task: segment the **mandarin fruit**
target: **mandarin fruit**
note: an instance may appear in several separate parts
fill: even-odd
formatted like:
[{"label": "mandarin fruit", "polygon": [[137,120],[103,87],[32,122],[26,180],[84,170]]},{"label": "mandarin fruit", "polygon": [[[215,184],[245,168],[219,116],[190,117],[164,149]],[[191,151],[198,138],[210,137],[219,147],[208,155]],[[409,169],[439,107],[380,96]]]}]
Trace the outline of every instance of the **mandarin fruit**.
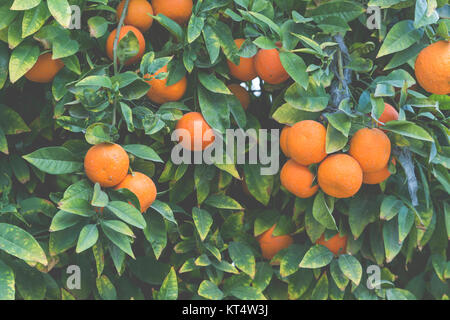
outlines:
[{"label": "mandarin fruit", "polygon": [[279,251],[288,247],[293,243],[292,237],[288,235],[274,236],[272,234],[276,226],[277,225],[273,225],[270,229],[266,231],[257,238],[262,252],[262,256],[267,260],[271,260]]},{"label": "mandarin fruit", "polygon": [[283,187],[296,196],[300,198],[308,198],[315,194],[318,190],[318,185],[313,185],[315,178],[313,174],[309,171],[308,167],[301,165],[291,159],[286,162],[281,171],[280,176],[281,183]]},{"label": "mandarin fruit", "polygon": [[298,163],[307,166],[311,164],[318,163],[326,157],[326,129],[321,123],[311,120],[303,120],[295,124],[289,129],[287,139],[287,149],[290,157]]}]

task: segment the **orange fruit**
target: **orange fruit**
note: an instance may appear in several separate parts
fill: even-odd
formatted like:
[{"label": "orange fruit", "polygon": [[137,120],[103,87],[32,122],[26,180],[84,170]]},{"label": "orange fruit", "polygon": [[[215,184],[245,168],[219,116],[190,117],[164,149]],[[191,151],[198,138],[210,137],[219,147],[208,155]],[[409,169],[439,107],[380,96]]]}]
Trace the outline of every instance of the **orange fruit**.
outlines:
[{"label": "orange fruit", "polygon": [[326,156],[326,129],[321,123],[311,120],[306,120],[295,123],[288,131],[287,144],[287,149],[290,157],[298,163],[307,166],[322,161]]},{"label": "orange fruit", "polygon": [[59,59],[53,60],[52,57],[52,53],[47,53],[40,55],[37,61],[33,67],[24,75],[29,80],[33,82],[42,83],[48,83],[52,82],[54,78],[57,74],[64,66],[63,61]]},{"label": "orange fruit", "polygon": [[316,242],[316,244],[322,245],[326,247],[332,252],[336,255],[340,254],[344,254],[346,253],[347,241],[347,236],[345,235],[341,237],[339,233],[337,233],[337,234],[328,240],[325,240],[325,238],[324,233]]},{"label": "orange fruit", "polygon": [[[119,41],[124,37],[130,32],[133,32],[137,38],[139,43],[139,52],[133,57],[124,62],[125,66],[133,64],[139,62],[144,54],[145,50],[145,40],[142,34],[138,29],[133,26],[123,25],[120,31]],[[108,57],[112,60],[114,59],[113,51],[114,43],[117,31],[115,28],[110,34],[107,40],[106,49]]]},{"label": "orange fruit", "polygon": [[98,183],[103,187],[113,187],[120,183],[127,175],[129,167],[129,157],[125,150],[120,146],[116,144],[105,143],[101,143],[90,148],[87,153],[84,160],[84,167],[87,177],[94,183]]},{"label": "orange fruit", "polygon": [[257,238],[262,252],[262,256],[266,259],[271,260],[279,251],[288,247],[294,242],[291,236],[287,235],[275,236],[271,236],[276,226],[277,225],[273,225],[270,229],[266,231]]},{"label": "orange fruit", "polygon": [[162,14],[171,19],[177,22],[178,24],[183,25],[189,20],[192,13],[193,5],[193,0],[152,0],[152,5],[155,15]]},{"label": "orange fruit", "polygon": [[184,148],[188,150],[195,151],[200,151],[206,149],[209,145],[213,143],[215,139],[214,132],[205,120],[201,113],[197,112],[191,112],[186,114],[177,122],[176,126],[176,130],[182,129],[186,130],[184,133],[180,131],[179,141]]},{"label": "orange fruit", "polygon": [[[242,81],[250,81],[257,77],[257,75],[254,64],[254,57],[248,58],[240,57],[240,61],[239,65],[235,65],[234,63],[229,60],[227,60],[228,65],[230,70],[230,74],[234,77]],[[236,46],[239,48],[241,47],[245,40],[246,39],[236,39],[235,42]]]},{"label": "orange fruit", "polygon": [[[363,173],[363,183],[366,184],[378,184],[388,179],[391,174],[389,170],[389,166],[388,165],[382,169],[381,170],[369,173]],[[395,165],[396,163],[395,158],[394,158],[390,161]]]},{"label": "orange fruit", "polygon": [[152,204],[155,201],[156,197],[157,190],[155,185],[151,178],[142,173],[138,172],[133,172],[132,174],[128,174],[123,181],[118,184],[115,188],[116,190],[121,189],[127,189],[135,194],[139,201],[142,213],[146,211]]},{"label": "orange fruit", "polygon": [[[387,103],[385,103],[385,108],[382,114],[378,120],[379,121],[385,124],[386,123],[390,121],[397,120],[398,120],[399,116],[399,114],[395,108],[389,104]],[[378,124],[379,126],[382,124]]]},{"label": "orange fruit", "polygon": [[284,68],[281,62],[278,49],[261,49],[256,55],[254,59],[254,63],[257,74],[261,79],[268,83],[273,85],[280,84],[286,81],[290,77]]},{"label": "orange fruit", "polygon": [[346,154],[336,154],[328,157],[319,165],[318,172],[318,182],[321,189],[327,194],[336,198],[346,198],[351,197],[357,193],[362,185],[363,173],[359,163],[352,157]]},{"label": "orange fruit", "polygon": [[280,136],[280,147],[283,153],[286,157],[290,157],[289,152],[287,146],[287,142],[288,134],[290,127],[291,126],[285,126],[282,130]]},{"label": "orange fruit", "polygon": [[147,75],[146,74],[146,78],[151,78],[146,82],[151,85],[150,89],[147,93],[148,98],[153,102],[159,104],[163,104],[168,102],[172,102],[180,100],[184,95],[186,91],[187,87],[187,80],[185,76],[179,81],[173,85],[167,86],[167,77],[163,79],[155,79],[156,75],[160,73],[168,73],[167,65],[158,70],[153,76]]},{"label": "orange fruit", "polygon": [[231,84],[229,85],[228,86],[229,90],[233,93],[240,102],[244,110],[247,110],[250,103],[250,96],[246,89],[238,84]]},{"label": "orange fruit", "polygon": [[[148,31],[152,25],[154,19],[148,14],[153,15],[153,10],[151,4],[146,0],[131,0],[129,3],[126,18],[125,16],[124,24],[133,26],[137,28],[142,32]],[[117,8],[117,21],[119,21],[123,11],[126,0],[122,0],[119,4]]]},{"label": "orange fruit", "polygon": [[415,75],[420,85],[427,91],[434,94],[446,95],[450,93],[450,41],[439,41],[428,46],[421,51],[418,56],[415,63]]},{"label": "orange fruit", "polygon": [[374,129],[365,128],[358,130],[352,138],[350,144],[349,154],[358,161],[364,173],[379,171],[385,167],[388,163],[391,151],[391,144],[389,139],[385,133],[379,129],[375,128]]},{"label": "orange fruit", "polygon": [[315,179],[314,174],[312,174],[306,166],[301,165],[290,159],[285,164],[282,169],[280,174],[280,178],[282,186],[286,188],[290,192],[300,198],[308,198],[315,194],[318,190],[318,185],[312,185]]}]

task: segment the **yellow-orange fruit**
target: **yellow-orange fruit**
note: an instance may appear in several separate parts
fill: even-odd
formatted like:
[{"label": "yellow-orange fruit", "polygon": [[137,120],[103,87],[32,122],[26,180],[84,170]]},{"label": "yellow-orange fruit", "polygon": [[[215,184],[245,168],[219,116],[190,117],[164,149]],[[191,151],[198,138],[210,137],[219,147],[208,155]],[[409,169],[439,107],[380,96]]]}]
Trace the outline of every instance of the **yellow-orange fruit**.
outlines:
[{"label": "yellow-orange fruit", "polygon": [[[138,40],[139,44],[139,52],[133,57],[124,62],[125,67],[126,66],[139,62],[143,56],[145,51],[145,40],[141,32],[136,27],[132,26],[125,25],[120,29],[119,41],[124,37],[130,32],[134,34]],[[112,61],[114,58],[113,50],[115,38],[117,33],[117,29],[112,31],[107,40],[106,47],[106,51],[108,56]]]},{"label": "yellow-orange fruit", "polygon": [[[234,63],[229,60],[227,60],[228,65],[230,70],[230,74],[234,77],[242,81],[250,81],[257,77],[257,75],[254,64],[254,57],[248,58],[240,57],[240,61],[239,65],[235,65]],[[235,39],[235,44],[239,49],[245,41],[245,39]]]},{"label": "yellow-orange fruit", "polygon": [[161,73],[168,73],[167,65],[166,65],[151,76],[150,75],[146,75],[147,80],[149,78],[151,79],[146,81],[151,87],[147,93],[147,97],[153,102],[159,104],[163,104],[169,102],[179,101],[184,95],[186,91],[187,87],[187,80],[185,76],[180,80],[176,83],[169,86],[167,86],[167,77],[163,79],[156,79],[156,76]]},{"label": "yellow-orange fruit", "polygon": [[[363,173],[363,183],[366,184],[378,184],[388,179],[391,174],[389,170],[389,166],[388,165],[381,170],[375,172],[369,173]],[[391,161],[395,166],[396,162],[395,158],[394,157]]]},{"label": "yellow-orange fruit", "polygon": [[279,52],[277,49],[261,49],[256,55],[254,59],[254,63],[256,72],[259,77],[266,82],[273,85],[280,84],[286,81],[290,77],[284,68],[281,62]]},{"label": "yellow-orange fruit", "polygon": [[162,14],[171,19],[175,21],[181,25],[185,24],[190,18],[192,13],[193,5],[193,0],[152,0],[152,5],[155,15]]},{"label": "yellow-orange fruit", "polygon": [[129,158],[125,150],[120,146],[116,144],[101,143],[90,148],[87,153],[84,160],[84,166],[85,172],[89,179],[94,183],[98,183],[103,187],[112,187],[117,185],[126,177],[129,167]]},{"label": "yellow-orange fruit", "polygon": [[395,108],[391,105],[387,103],[385,103],[385,108],[382,114],[378,120],[379,121],[385,124],[386,123],[390,121],[397,120],[398,120],[399,116],[399,114]]},{"label": "yellow-orange fruit", "polygon": [[379,129],[375,128],[374,129],[365,128],[358,130],[352,138],[350,144],[349,154],[358,161],[363,171],[368,173],[378,171],[384,168],[388,163],[391,151],[391,144],[389,139],[385,133]]},{"label": "yellow-orange fruit", "polygon": [[311,120],[305,120],[297,123],[290,128],[288,132],[287,143],[287,149],[290,157],[298,163],[307,166],[322,161],[326,156],[326,129],[321,123]]},{"label": "yellow-orange fruit", "polygon": [[177,122],[176,127],[177,130],[186,130],[184,133],[189,135],[184,139],[183,132],[179,132],[179,141],[184,148],[188,150],[195,151],[200,151],[206,149],[209,145],[213,143],[215,139],[214,133],[212,129],[205,120],[201,113],[197,112],[191,112],[186,114]]},{"label": "yellow-orange fruit", "polygon": [[233,93],[240,102],[244,110],[247,110],[250,103],[250,96],[248,92],[243,87],[238,84],[232,84],[228,85],[229,90]]},{"label": "yellow-orange fruit", "polygon": [[418,56],[415,63],[415,75],[420,85],[427,91],[434,94],[446,95],[450,93],[450,41],[439,41],[428,46],[421,51]]},{"label": "yellow-orange fruit", "polygon": [[362,185],[363,173],[359,164],[355,159],[348,155],[344,154],[336,154],[328,157],[319,165],[318,172],[318,182],[321,189],[328,195],[338,198],[346,198],[351,197],[357,193]]},{"label": "yellow-orange fruit", "polygon": [[[153,15],[153,10],[151,4],[146,0],[131,0],[129,3],[126,18],[125,16],[124,24],[133,26],[137,28],[142,32],[148,31],[152,25],[154,19],[149,15]],[[119,4],[117,8],[117,21],[119,21],[123,11],[125,2],[127,0],[122,0]]]},{"label": "yellow-orange fruit", "polygon": [[288,247],[294,242],[291,236],[287,235],[275,236],[271,236],[276,226],[277,225],[273,225],[270,229],[266,231],[258,237],[258,241],[262,252],[262,256],[266,259],[271,260],[279,251]]},{"label": "yellow-orange fruit", "polygon": [[139,201],[142,213],[146,211],[152,204],[156,198],[157,190],[153,180],[144,174],[139,172],[133,172],[132,174],[128,174],[123,181],[118,184],[115,188],[116,190],[121,189],[127,189],[135,194]]},{"label": "yellow-orange fruit", "polygon": [[325,240],[325,238],[324,234],[318,239],[316,243],[320,245],[322,245],[326,247],[332,252],[336,255],[343,254],[347,253],[346,252],[347,242],[347,236],[345,235],[341,237],[338,232],[337,234],[328,240]]},{"label": "yellow-orange fruit", "polygon": [[280,176],[281,183],[283,187],[293,194],[300,198],[308,198],[315,194],[318,190],[318,185],[313,185],[314,180],[314,176],[309,170],[306,166],[300,165],[291,159],[286,162],[281,171]]},{"label": "yellow-orange fruit", "polygon": [[63,61],[59,59],[53,60],[52,57],[52,53],[47,53],[40,55],[37,61],[33,67],[24,75],[29,80],[33,82],[40,83],[48,83],[52,82],[54,78],[57,74],[64,66]]},{"label": "yellow-orange fruit", "polygon": [[288,131],[289,133],[290,126],[285,126],[282,130],[280,136],[280,147],[283,153],[286,157],[290,157],[287,145]]}]

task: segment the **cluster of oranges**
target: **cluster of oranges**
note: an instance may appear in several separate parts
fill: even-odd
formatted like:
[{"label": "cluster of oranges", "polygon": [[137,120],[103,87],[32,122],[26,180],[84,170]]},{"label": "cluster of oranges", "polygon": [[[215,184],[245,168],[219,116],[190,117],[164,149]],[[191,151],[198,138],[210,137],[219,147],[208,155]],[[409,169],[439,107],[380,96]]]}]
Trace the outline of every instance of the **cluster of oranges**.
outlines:
[{"label": "cluster of oranges", "polygon": [[[363,183],[370,184],[377,184],[387,179],[390,175],[388,167],[391,151],[391,144],[389,139],[383,131],[377,128],[364,128],[357,131],[350,141],[349,154],[338,154],[326,155],[326,140],[327,130],[321,123],[311,120],[305,120],[297,123],[291,127],[287,126],[283,128],[280,138],[280,148],[285,155],[290,158],[283,167],[280,174],[281,183],[284,188],[299,198],[308,198],[316,194],[319,188],[328,195],[338,198],[350,198],[358,192]],[[290,235],[272,236],[276,224],[257,238],[264,258],[270,259],[281,250],[291,245],[293,240]],[[346,252],[347,236],[338,234],[326,240],[324,234],[315,243],[325,246],[336,255]],[[398,119],[398,112],[390,105],[386,103],[384,111],[379,119],[380,125],[390,121]],[[318,164],[317,176],[318,184],[315,184],[316,177],[310,170],[308,166]]]},{"label": "cluster of oranges", "polygon": [[145,212],[152,204],[155,200],[157,191],[154,183],[151,178],[142,173],[138,172],[128,173],[129,169],[129,157],[125,150],[117,144],[103,143],[94,146],[89,149],[84,160],[84,167],[87,177],[94,183],[98,183],[103,187],[108,188],[113,186],[115,190],[122,189],[127,189],[134,193],[138,199],[141,207],[141,212]]},{"label": "cluster of oranges", "polygon": [[[280,146],[283,153],[290,158],[282,168],[280,176],[281,184],[290,192],[300,198],[308,198],[314,195],[319,188],[328,195],[338,198],[349,198],[356,194],[363,183],[370,184],[377,184],[382,182],[390,176],[388,165],[391,152],[391,144],[389,139],[383,131],[377,128],[364,128],[357,131],[350,141],[350,148],[348,154],[343,153],[327,155],[326,150],[326,140],[327,130],[321,123],[311,120],[305,120],[297,123],[292,126],[283,128],[280,138]],[[379,119],[380,125],[390,121],[398,119],[398,112],[390,105],[386,103],[384,111]],[[317,179],[318,184],[314,184],[316,177],[307,166],[318,164]]]},{"label": "cluster of oranges", "polygon": [[[130,65],[139,62],[145,53],[146,42],[143,33],[149,30],[153,23],[152,15],[162,14],[183,25],[188,21],[192,13],[193,4],[192,0],[152,0],[150,4],[147,0],[130,0],[128,7],[128,11],[119,35],[119,40],[131,31],[139,41],[139,52],[133,57],[124,62],[124,65]],[[168,72],[168,67],[165,65],[153,75],[145,75],[145,78],[151,87],[146,95],[150,101],[159,104],[180,100],[185,94],[187,87],[187,80],[184,76],[176,84],[167,85],[167,76],[162,79],[157,79],[157,75]],[[117,29],[112,31],[107,40],[106,49],[108,57],[113,61],[113,50]],[[122,0],[117,9],[117,19],[119,20],[124,10],[125,0]]]}]

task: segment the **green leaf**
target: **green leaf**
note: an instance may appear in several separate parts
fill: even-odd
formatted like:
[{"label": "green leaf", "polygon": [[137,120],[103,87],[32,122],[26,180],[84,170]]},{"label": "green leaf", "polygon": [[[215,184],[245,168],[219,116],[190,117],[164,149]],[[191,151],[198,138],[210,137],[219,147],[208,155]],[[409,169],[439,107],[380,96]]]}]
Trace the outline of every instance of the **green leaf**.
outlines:
[{"label": "green leaf", "polygon": [[331,197],[326,197],[322,191],[319,191],[314,200],[313,207],[313,215],[316,220],[328,229],[334,230],[338,230],[335,220],[332,214],[334,209],[334,202]]},{"label": "green leaf", "polygon": [[217,287],[217,285],[210,281],[206,280],[205,280],[203,281],[202,281],[198,289],[198,294],[203,297],[210,300],[221,300],[224,296],[223,292]]},{"label": "green leaf", "polygon": [[242,210],[243,208],[237,201],[230,197],[222,194],[217,194],[209,196],[205,201],[204,204],[211,206],[215,208],[223,209],[236,210]]},{"label": "green leaf", "polygon": [[210,73],[203,72],[199,72],[198,76],[201,83],[205,88],[212,92],[221,94],[230,95],[231,95],[231,92],[225,84],[217,78],[214,74]]},{"label": "green leaf", "polygon": [[176,41],[182,42],[184,37],[184,32],[180,25],[174,21],[164,15],[160,13],[156,16],[152,17],[157,21],[166,29],[170,32],[172,36],[173,36],[178,40]]},{"label": "green leaf", "polygon": [[134,226],[141,229],[145,228],[146,224],[145,220],[140,212],[133,206],[125,202],[117,201],[112,201],[108,204],[107,208],[119,218],[125,222]]},{"label": "green leaf", "polygon": [[188,24],[187,37],[188,43],[192,43],[194,41],[200,36],[205,24],[205,18],[203,17],[199,17],[195,15],[192,15]]},{"label": "green leaf", "polygon": [[102,220],[101,223],[102,226],[105,226],[112,230],[113,230],[127,236],[131,237],[135,237],[133,232],[129,226],[123,222],[118,220]]},{"label": "green leaf", "polygon": [[69,2],[66,0],[47,0],[48,9],[57,22],[61,25],[66,28],[69,28],[71,22],[72,16],[72,11],[70,7]]},{"label": "green leaf", "polygon": [[398,226],[399,228],[398,233],[399,237],[399,241],[402,242],[405,240],[414,224],[415,214],[411,211],[405,206],[402,206],[398,213]]},{"label": "green leaf", "polygon": [[41,3],[42,0],[14,0],[14,2],[12,5],[10,9],[13,10],[28,10],[33,8],[37,6]]},{"label": "green leaf", "polygon": [[159,213],[167,220],[174,223],[175,224],[177,224],[177,221],[175,220],[173,212],[169,205],[158,200],[155,200],[152,205],[151,208],[155,210]]},{"label": "green leaf", "polygon": [[15,298],[15,278],[14,271],[7,265],[0,260],[0,299],[1,301],[8,300],[14,300]]},{"label": "green leaf", "polygon": [[292,125],[300,121],[305,120],[316,120],[321,114],[317,112],[309,112],[301,110],[292,106],[288,103],[286,103],[281,106],[272,114],[272,118],[279,123],[283,124]]},{"label": "green leaf", "polygon": [[78,253],[80,253],[92,247],[97,242],[99,235],[98,229],[96,225],[94,224],[90,224],[85,226],[84,226],[80,233],[77,244],[76,251]]},{"label": "green leaf", "polygon": [[31,131],[30,129],[26,124],[22,118],[17,112],[10,108],[0,103],[0,126],[6,135],[13,135]]},{"label": "green leaf", "polygon": [[149,215],[146,215],[146,219],[147,225],[144,231],[145,236],[152,246],[156,259],[159,259],[160,256],[167,244],[167,234],[165,221],[163,217],[155,212],[151,212]]},{"label": "green leaf", "polygon": [[28,43],[24,42],[15,48],[11,54],[11,57],[9,63],[9,67],[10,79],[11,83],[14,83],[22,77],[34,66],[38,59],[39,55],[39,47],[32,45]]},{"label": "green leaf", "polygon": [[102,123],[94,123],[89,126],[86,130],[85,137],[86,140],[89,144],[94,145],[102,143],[113,143],[114,141],[113,135],[115,134],[115,128],[114,128],[108,124]]},{"label": "green leaf", "polygon": [[305,89],[309,88],[308,87],[309,81],[308,73],[306,71],[306,65],[302,58],[295,53],[287,52],[280,52],[280,59],[283,66],[290,76],[300,85]]},{"label": "green leaf", "polygon": [[158,300],[176,300],[178,297],[178,285],[176,273],[173,267],[172,267],[164,280],[159,292],[158,293]]},{"label": "green leaf", "polygon": [[47,173],[56,175],[72,173],[78,171],[83,167],[83,163],[77,158],[67,149],[63,147],[46,147],[29,154],[22,157],[40,170]]},{"label": "green leaf", "polygon": [[300,268],[309,268],[313,269],[320,268],[327,265],[332,261],[333,257],[333,253],[325,247],[321,245],[314,245],[308,250],[299,265]]},{"label": "green leaf", "polygon": [[390,54],[404,50],[408,48],[419,41],[423,34],[423,29],[415,29],[413,20],[402,20],[394,25],[390,30],[387,35],[378,53],[377,58]]},{"label": "green leaf", "polygon": [[0,223],[0,249],[20,259],[27,261],[31,261],[40,263],[47,266],[47,259],[45,253],[37,241],[26,231],[16,226],[9,224],[4,223]]},{"label": "green leaf", "polygon": [[341,291],[344,291],[347,286],[349,282],[349,277],[345,276],[341,269],[339,265],[338,260],[334,259],[336,260],[333,260],[330,266],[330,274],[336,285]]},{"label": "green leaf", "polygon": [[239,242],[231,242],[229,245],[228,250],[230,257],[238,268],[248,275],[252,278],[254,278],[256,271],[256,267],[255,258],[250,248],[246,244]]},{"label": "green leaf", "polygon": [[155,151],[151,148],[147,146],[138,144],[133,144],[135,145],[124,145],[123,148],[128,152],[136,156],[137,157],[142,159],[151,161],[164,163],[163,161]]},{"label": "green leaf", "polygon": [[285,253],[282,258],[280,264],[280,273],[282,277],[287,277],[293,274],[299,270],[299,265],[304,255],[306,250],[303,246],[296,245],[292,245],[287,248]]},{"label": "green leaf", "polygon": [[386,289],[386,296],[387,300],[416,300],[416,297],[410,292],[408,290],[396,288],[392,288],[390,289]]},{"label": "green leaf", "polygon": [[397,255],[400,251],[402,247],[402,243],[399,239],[398,226],[397,220],[393,219],[384,223],[383,228],[383,235],[386,257],[386,262],[388,263],[392,261]]},{"label": "green leaf", "polygon": [[313,112],[318,112],[323,110],[328,106],[329,96],[323,87],[312,82],[310,82],[307,90],[296,83],[291,86],[287,90],[285,94],[285,100],[293,107],[304,111]]},{"label": "green leaf", "polygon": [[63,200],[59,205],[59,209],[63,210],[63,211],[85,217],[90,217],[95,215],[96,213],[94,209],[91,205],[90,202],[84,199],[80,198],[73,197],[66,200]]},{"label": "green leaf", "polygon": [[213,223],[213,220],[211,216],[207,211],[194,207],[192,211],[192,215],[194,222],[194,223],[202,241],[204,241]]},{"label": "green leaf", "polygon": [[256,288],[247,286],[236,286],[235,288],[234,286],[230,292],[231,296],[232,295],[239,299],[244,300],[266,300],[266,298],[261,291]]},{"label": "green leaf", "polygon": [[96,279],[96,285],[98,292],[100,296],[103,300],[116,300],[117,298],[117,293],[115,288],[113,284],[106,275],[102,275],[102,276]]},{"label": "green leaf", "polygon": [[[110,241],[119,249],[127,254],[134,259],[135,259],[135,257],[131,247],[131,241],[129,237],[124,235],[121,233],[114,231],[116,230],[111,229],[103,224],[101,226],[103,232]],[[114,259],[113,254],[111,254],[111,255],[114,261]],[[113,262],[116,264],[117,260]]]},{"label": "green leaf", "polygon": [[50,227],[50,231],[52,232],[64,230],[71,227],[75,225],[81,221],[81,217],[78,215],[70,213],[60,210],[54,216],[51,223]]},{"label": "green leaf", "polygon": [[317,283],[311,294],[311,299],[314,300],[327,300],[328,296],[328,292],[329,290],[327,273],[323,273],[323,274]]},{"label": "green leaf", "polygon": [[380,219],[386,220],[390,220],[396,216],[400,209],[403,205],[402,201],[398,200],[395,196],[389,195],[384,198],[381,205],[380,212]]},{"label": "green leaf", "polygon": [[426,141],[433,142],[433,139],[427,131],[413,122],[402,120],[394,120],[390,121],[383,126],[383,129],[408,137],[420,140]]},{"label": "green leaf", "polygon": [[322,3],[318,7],[313,9],[308,12],[311,17],[317,22],[325,21],[333,17],[337,17],[342,19],[348,22],[353,20],[360,16],[364,11],[364,7],[360,4],[356,2],[352,1],[334,1],[330,2],[326,2]]},{"label": "green leaf", "polygon": [[342,254],[339,256],[338,263],[340,268],[343,274],[352,281],[355,285],[356,286],[358,286],[361,280],[362,274],[362,267],[360,263],[356,258],[351,255],[347,254]]}]

